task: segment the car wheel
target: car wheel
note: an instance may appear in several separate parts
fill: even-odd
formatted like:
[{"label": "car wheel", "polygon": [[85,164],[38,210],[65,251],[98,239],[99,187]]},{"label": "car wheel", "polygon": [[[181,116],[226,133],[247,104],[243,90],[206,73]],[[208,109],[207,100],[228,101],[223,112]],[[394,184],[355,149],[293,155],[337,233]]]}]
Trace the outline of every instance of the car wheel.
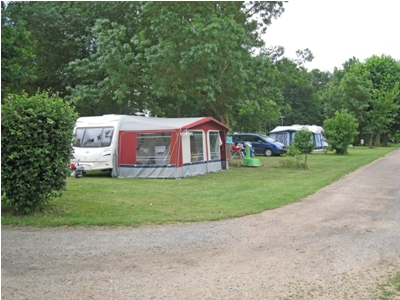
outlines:
[{"label": "car wheel", "polygon": [[272,150],[268,148],[266,149],[265,150],[265,156],[269,157],[273,155]]}]

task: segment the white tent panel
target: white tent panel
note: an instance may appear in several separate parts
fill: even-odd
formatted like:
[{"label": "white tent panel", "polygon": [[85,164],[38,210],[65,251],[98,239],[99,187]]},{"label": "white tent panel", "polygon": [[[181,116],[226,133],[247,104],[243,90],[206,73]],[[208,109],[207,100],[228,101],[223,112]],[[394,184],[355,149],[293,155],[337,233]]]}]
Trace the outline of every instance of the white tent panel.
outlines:
[{"label": "white tent panel", "polygon": [[301,129],[305,128],[313,133],[313,140],[316,150],[322,150],[327,144],[324,139],[323,134],[323,129],[321,126],[313,125],[302,125],[297,124],[290,126],[277,126],[276,128],[269,132],[269,136],[275,140],[284,144],[287,146],[292,145],[296,132],[301,130]]}]

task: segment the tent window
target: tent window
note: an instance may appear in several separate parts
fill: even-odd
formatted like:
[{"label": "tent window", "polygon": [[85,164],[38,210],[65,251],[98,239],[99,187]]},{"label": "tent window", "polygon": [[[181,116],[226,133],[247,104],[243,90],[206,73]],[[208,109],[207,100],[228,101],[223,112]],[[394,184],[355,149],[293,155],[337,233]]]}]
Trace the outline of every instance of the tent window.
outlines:
[{"label": "tent window", "polygon": [[203,137],[203,132],[201,132],[191,131],[190,140],[190,146],[191,160],[192,162],[201,161],[205,161],[204,157],[203,144],[204,146]]},{"label": "tent window", "polygon": [[137,140],[136,163],[146,165],[165,165],[169,163],[170,159],[170,155],[171,133],[157,133],[155,134],[138,134]]},{"label": "tent window", "polygon": [[210,155],[211,160],[220,160],[221,158],[220,149],[221,144],[222,146],[222,142],[219,135],[219,132],[214,132],[210,131],[209,134]]},{"label": "tent window", "polygon": [[76,128],[75,135],[73,145],[75,147],[107,147],[111,145],[114,129],[115,128],[109,127],[103,128]]}]

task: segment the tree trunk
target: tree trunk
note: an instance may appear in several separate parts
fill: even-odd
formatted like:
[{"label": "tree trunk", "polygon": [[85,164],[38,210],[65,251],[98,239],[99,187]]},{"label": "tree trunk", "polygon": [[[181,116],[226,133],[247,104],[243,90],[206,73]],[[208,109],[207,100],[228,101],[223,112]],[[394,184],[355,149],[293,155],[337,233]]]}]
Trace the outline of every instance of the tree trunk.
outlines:
[{"label": "tree trunk", "polygon": [[380,134],[379,130],[376,134],[375,146],[378,147],[380,146]]},{"label": "tree trunk", "polygon": [[383,142],[383,146],[387,146],[386,147],[388,146],[389,133],[385,133],[384,135]]}]

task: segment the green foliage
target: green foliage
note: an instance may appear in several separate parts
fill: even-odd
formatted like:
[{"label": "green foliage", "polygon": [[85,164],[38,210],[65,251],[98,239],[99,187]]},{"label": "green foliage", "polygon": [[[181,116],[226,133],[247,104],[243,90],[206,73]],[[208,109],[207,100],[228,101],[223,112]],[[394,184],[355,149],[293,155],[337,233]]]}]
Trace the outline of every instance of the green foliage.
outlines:
[{"label": "green foliage", "polygon": [[379,57],[375,55],[367,59],[363,64],[354,58],[345,63],[342,70],[336,69],[330,82],[329,87],[323,95],[325,111],[327,117],[333,117],[335,111],[340,110],[345,110],[351,115],[356,118],[359,125],[358,129],[364,138],[365,134],[370,134],[370,144],[372,147],[372,137],[376,135],[376,145],[380,144],[380,134],[383,133],[387,136],[400,128],[400,115],[399,111],[400,99],[400,95],[398,92],[398,84],[400,81],[400,62],[388,56],[383,55]]},{"label": "green foliage", "polygon": [[279,161],[280,167],[285,168],[290,168],[296,170],[302,170],[307,169],[307,167],[305,163],[301,162],[301,156],[302,152],[296,147],[292,145],[287,147],[287,151],[286,155],[290,157],[290,159],[281,160]]},{"label": "green foliage", "polygon": [[[243,104],[243,102],[260,98],[253,95],[255,91],[251,82],[256,74],[258,79],[262,78],[262,70],[253,71],[252,58],[251,54],[252,48],[261,46],[262,42],[257,31],[270,23],[271,18],[280,14],[282,9],[282,2],[187,2],[183,4],[179,2],[146,2],[142,7],[142,14],[147,26],[143,26],[142,30],[133,37],[134,43],[140,53],[138,57],[143,62],[144,78],[147,85],[152,87],[158,97],[174,96],[178,106],[183,106],[185,100],[190,98],[194,102],[198,103],[201,108],[225,124],[229,124],[229,113],[237,111]],[[261,17],[264,23],[257,23],[253,17],[256,13]],[[265,93],[261,98],[270,98]]]},{"label": "green foliage", "polygon": [[392,91],[388,92],[381,90],[375,90],[374,96],[371,102],[371,110],[367,112],[369,119],[368,125],[365,128],[366,132],[367,132],[371,135],[370,146],[372,146],[372,137],[374,133],[385,133],[389,132],[389,128],[394,122],[399,113],[400,105],[395,102],[396,97],[399,95],[399,83],[396,84]]},{"label": "green foliage", "polygon": [[312,132],[307,129],[305,127],[298,131],[297,131],[294,137],[293,146],[297,148],[302,153],[305,155],[304,166],[305,169],[307,169],[307,158],[308,154],[312,152],[315,148],[312,136],[313,136]]},{"label": "green foliage", "polygon": [[358,124],[355,118],[350,115],[346,113],[337,111],[334,118],[326,119],[323,126],[324,130],[324,135],[328,142],[330,150],[336,151],[336,154],[347,154],[347,149],[349,144],[353,142],[354,138],[358,133],[357,128]]},{"label": "green foliage", "polygon": [[[284,97],[284,103],[289,109],[285,112],[281,111],[286,116],[285,120],[285,124],[321,124],[323,119],[322,115],[322,111],[320,103],[320,99],[316,93],[322,86],[314,84],[314,73],[309,72],[303,67],[284,57],[283,58],[276,60],[276,67],[278,70],[278,81]],[[310,55],[310,60],[312,57],[311,52]]]},{"label": "green foliage", "polygon": [[68,166],[72,151],[72,131],[77,115],[71,106],[56,95],[50,95],[46,93],[39,93],[29,98],[27,94],[19,95],[11,95],[4,99],[1,112],[2,122],[1,138],[2,152],[1,168],[2,172],[1,182],[2,190],[2,203],[10,206],[16,211],[26,213],[42,209],[52,197],[60,196],[66,185],[66,177],[69,172]]},{"label": "green foliage", "polygon": [[69,64],[67,78],[68,82],[73,82],[80,81],[74,87],[68,86],[67,89],[72,94],[66,99],[72,99],[76,102],[77,108],[83,115],[98,115],[110,113],[131,114],[150,107],[155,113],[154,109],[149,102],[151,98],[147,94],[148,89],[142,81],[140,71],[141,66],[136,60],[137,53],[133,50],[133,45],[129,42],[128,29],[124,26],[116,23],[112,23],[108,20],[98,20],[94,26],[91,33],[96,43],[96,50],[87,58],[75,60]]},{"label": "green foliage", "polygon": [[24,85],[35,78],[31,62],[34,57],[33,49],[34,43],[30,34],[26,29],[24,22],[16,23],[10,22],[3,0],[1,3],[2,8],[1,19],[1,97],[4,98],[7,93],[21,93]]},{"label": "green foliage", "polygon": [[307,129],[308,128],[302,128],[302,129],[296,132],[294,138],[293,145],[303,153],[311,153],[315,148],[312,137],[313,136],[312,132]]},{"label": "green foliage", "polygon": [[356,118],[361,130],[368,123],[367,111],[369,108],[373,90],[371,81],[367,77],[356,72],[355,70],[361,66],[361,63],[355,60],[350,60],[346,65],[345,70],[340,70],[336,69],[334,72],[333,77],[324,95],[325,112],[328,118],[334,117],[336,111],[346,110],[346,112]]}]

